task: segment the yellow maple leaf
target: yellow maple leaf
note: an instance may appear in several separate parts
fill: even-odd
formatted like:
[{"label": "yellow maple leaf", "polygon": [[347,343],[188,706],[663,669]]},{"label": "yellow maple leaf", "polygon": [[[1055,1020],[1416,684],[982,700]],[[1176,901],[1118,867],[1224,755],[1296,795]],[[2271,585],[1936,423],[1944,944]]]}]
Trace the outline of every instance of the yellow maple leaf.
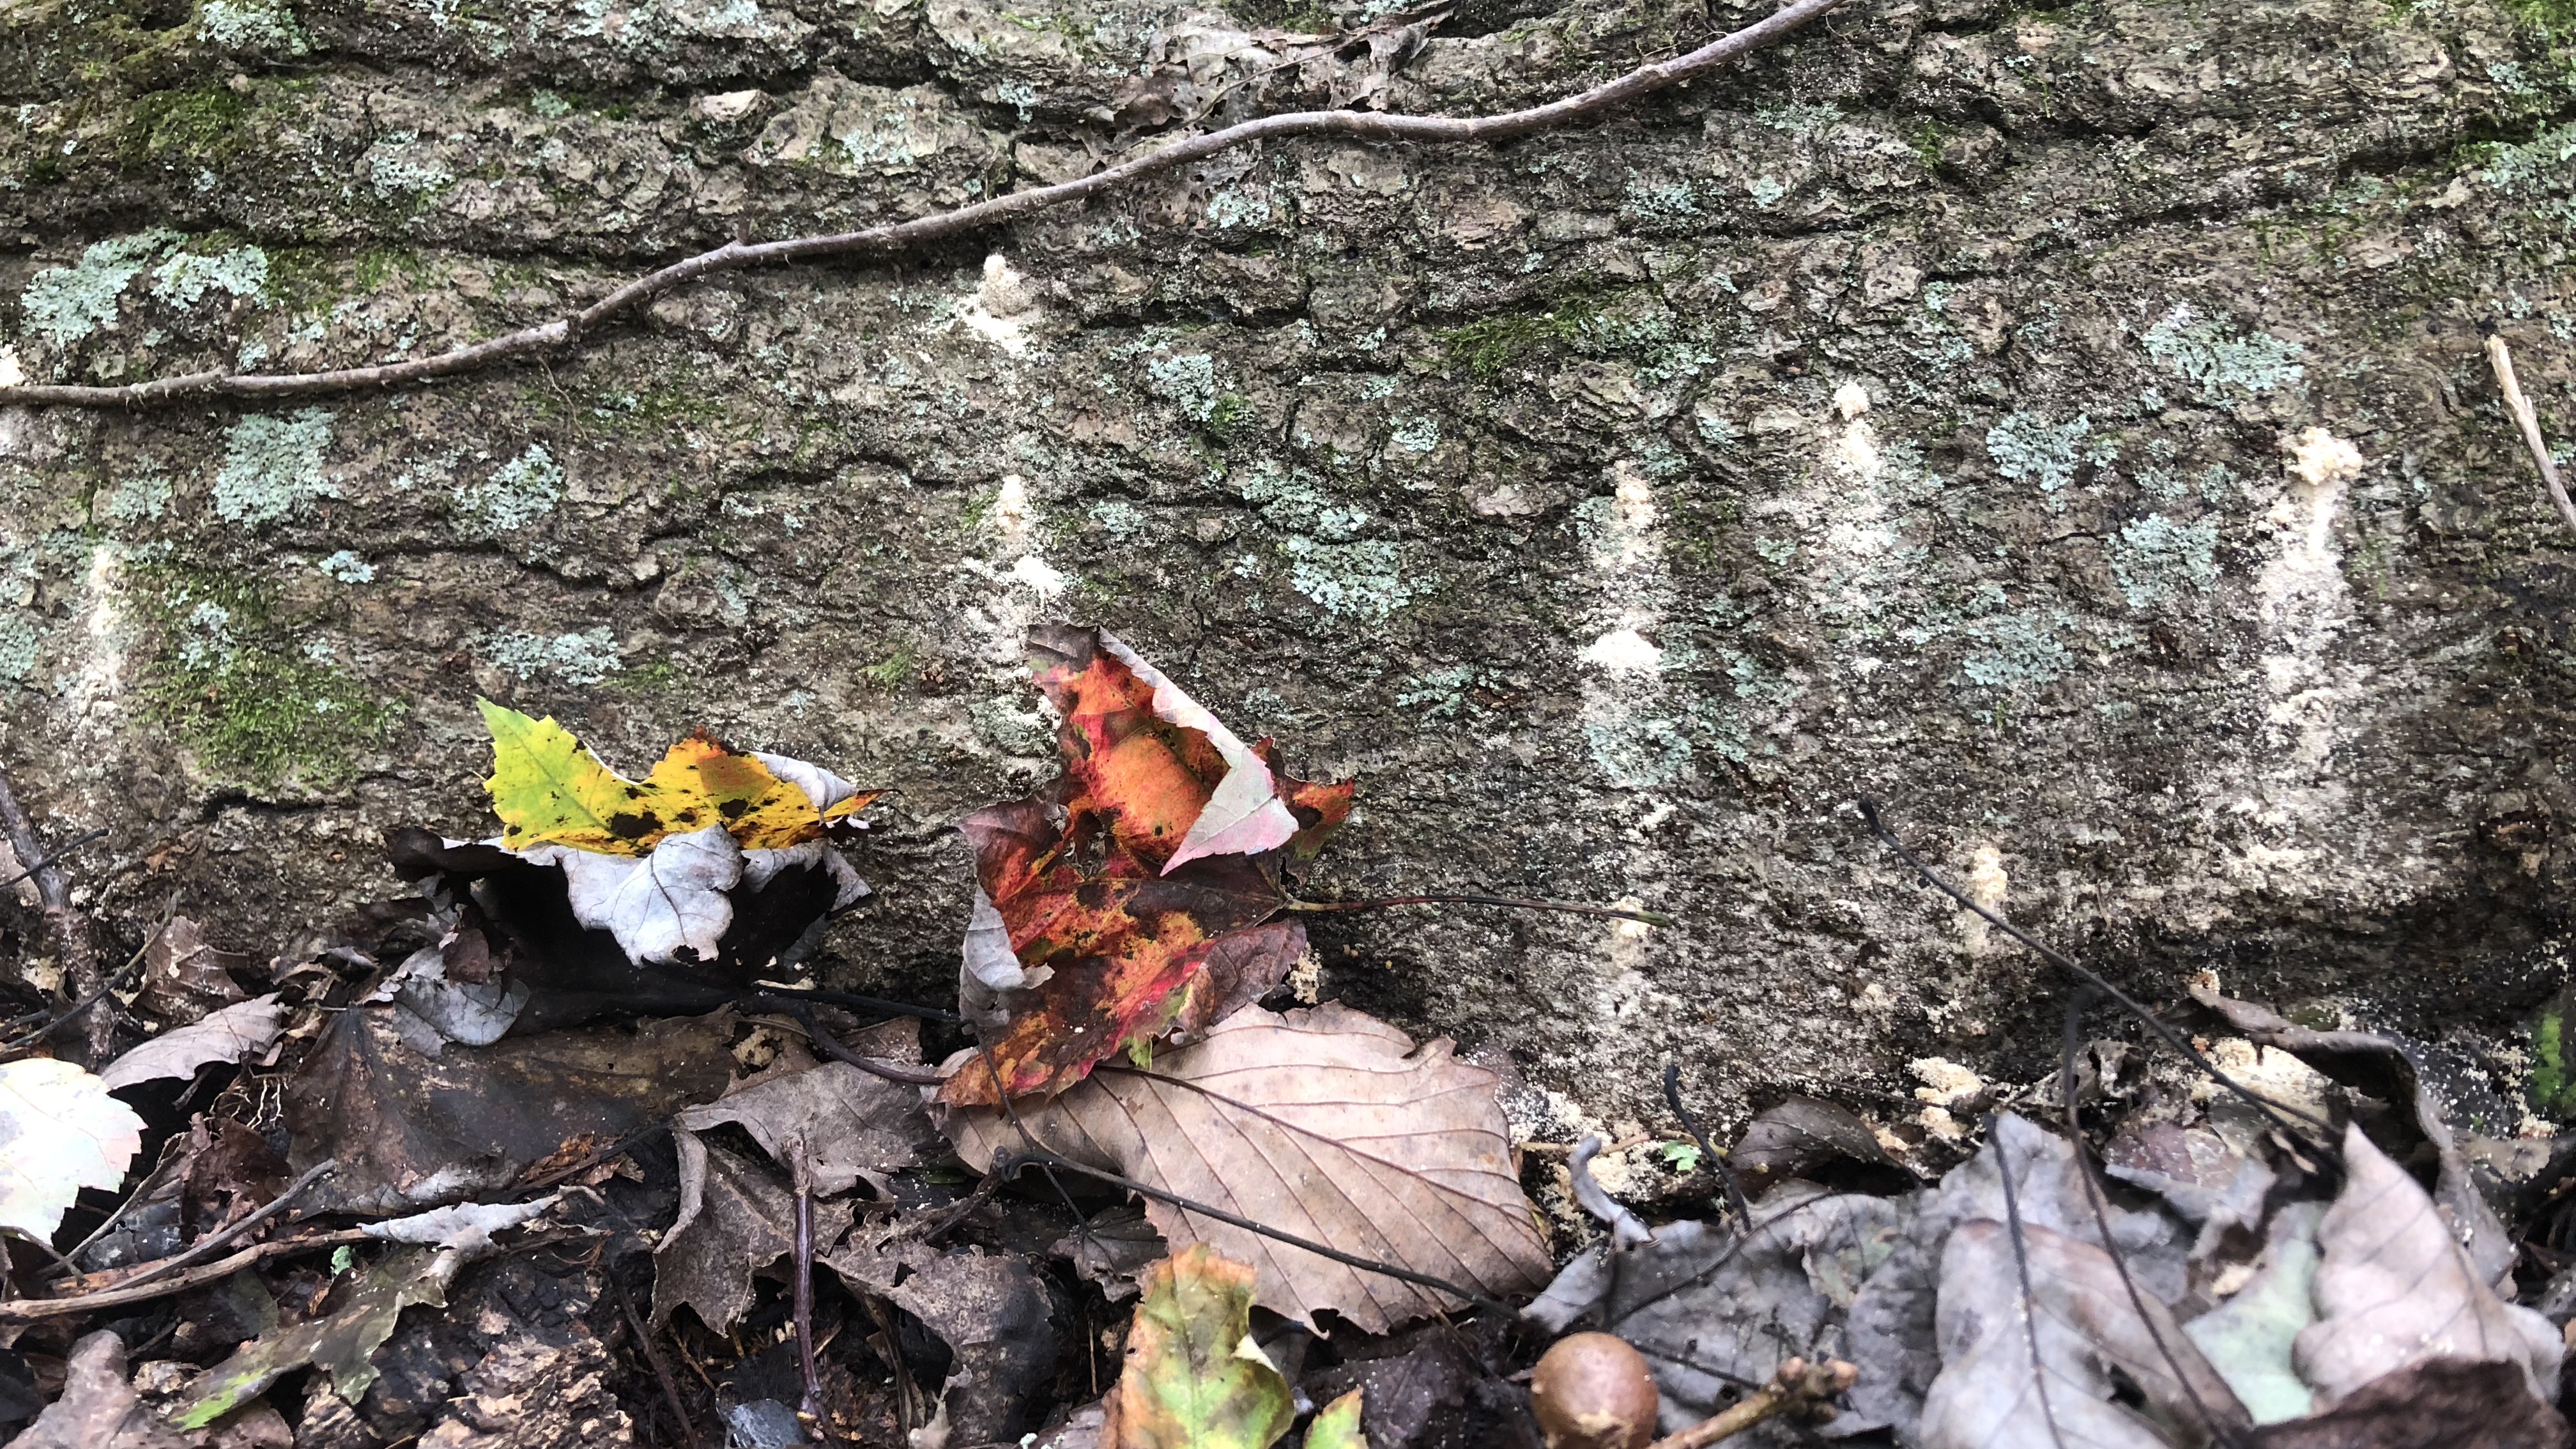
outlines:
[{"label": "yellow maple leaf", "polygon": [[703,823],[722,823],[745,849],[783,848],[822,837],[825,821],[803,789],[780,779],[754,756],[734,753],[702,731],[674,744],[646,779],[647,788],[702,802],[711,815]]},{"label": "yellow maple leaf", "polygon": [[781,849],[823,837],[827,826],[847,820],[876,797],[875,792],[857,794],[819,812],[806,790],[774,773],[758,756],[732,750],[701,730],[673,745],[641,783],[619,776],[553,719],[537,720],[487,701],[478,701],[494,742],[495,766],[486,785],[504,828],[503,845],[512,849],[554,843],[594,853],[631,856],[647,855],[665,837],[721,824],[743,849]]}]

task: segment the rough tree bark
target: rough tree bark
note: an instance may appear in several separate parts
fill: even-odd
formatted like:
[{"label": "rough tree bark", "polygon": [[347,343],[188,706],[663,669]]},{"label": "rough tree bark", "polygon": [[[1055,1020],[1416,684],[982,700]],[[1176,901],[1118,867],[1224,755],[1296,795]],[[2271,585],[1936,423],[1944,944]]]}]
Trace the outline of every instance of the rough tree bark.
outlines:
[{"label": "rough tree bark", "polygon": [[[2184,972],[2414,1030],[2503,1032],[2563,975],[2565,730],[2576,692],[2576,548],[2541,493],[2480,349],[2498,326],[2550,438],[2576,436],[2576,133],[2564,4],[2323,0],[2008,7],[1997,0],[1858,0],[1790,45],[1577,128],[1487,146],[1274,140],[907,257],[728,275],[659,298],[645,322],[531,366],[311,402],[0,410],[0,674],[16,781],[40,816],[115,827],[82,863],[108,924],[131,937],[167,890],[243,944],[276,944],[396,885],[374,862],[387,824],[482,833],[476,692],[561,717],[629,764],[696,723],[896,787],[867,865],[880,894],[835,936],[827,976],[881,993],[949,991],[967,874],[946,822],[1052,770],[1016,649],[1032,618],[1103,621],[1306,772],[1360,776],[1364,813],[1325,858],[1333,890],[1461,889],[1645,903],[1677,929],[1462,910],[1318,919],[1327,990],[1407,1024],[1514,1051],[1567,1132],[1580,1116],[1653,1118],[1667,1059],[1719,1108],[1788,1085],[1907,1108],[1912,1057],[2025,1072],[2056,1038],[2049,978],[1906,883],[1847,808],[1856,792],[2018,919],[2166,1001]],[[0,11],[0,381],[83,385],[414,358],[589,305],[650,268],[723,243],[867,228],[1082,175],[1171,126],[1337,104],[1464,116],[1536,104],[1699,45],[1761,12],[1678,0],[1465,0],[1441,16],[1251,0],[1196,10],[1159,0],[313,0],[23,0]]]}]

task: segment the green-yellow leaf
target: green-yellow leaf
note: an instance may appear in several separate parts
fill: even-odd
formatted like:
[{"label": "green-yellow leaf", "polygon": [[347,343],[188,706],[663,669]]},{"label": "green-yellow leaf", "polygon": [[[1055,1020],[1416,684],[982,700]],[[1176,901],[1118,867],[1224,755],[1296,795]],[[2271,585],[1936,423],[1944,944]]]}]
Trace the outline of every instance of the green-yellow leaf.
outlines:
[{"label": "green-yellow leaf", "polygon": [[504,823],[503,845],[514,850],[550,842],[596,853],[641,857],[667,834],[697,830],[713,822],[701,795],[636,783],[617,775],[552,718],[541,721],[483,700],[478,702],[494,741],[494,773],[486,782],[496,813]]},{"label": "green-yellow leaf", "polygon": [[1354,1389],[1336,1399],[1317,1413],[1309,1428],[1303,1449],[1369,1449],[1369,1442],[1362,1430],[1362,1390]]},{"label": "green-yellow leaf", "polygon": [[1146,1269],[1119,1382],[1107,1397],[1103,1442],[1112,1449],[1266,1449],[1287,1434],[1295,1416],[1289,1385],[1248,1335],[1255,1269],[1227,1259],[1202,1243]]}]

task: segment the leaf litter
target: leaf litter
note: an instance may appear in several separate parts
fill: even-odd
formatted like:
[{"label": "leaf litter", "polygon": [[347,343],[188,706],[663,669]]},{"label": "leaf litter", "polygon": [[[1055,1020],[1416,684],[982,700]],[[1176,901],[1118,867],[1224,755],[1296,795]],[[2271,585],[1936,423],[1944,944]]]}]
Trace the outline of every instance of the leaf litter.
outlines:
[{"label": "leaf litter", "polygon": [[[1495,1071],[1336,1002],[1283,1011],[1287,972],[1308,950],[1302,882],[1356,797],[1353,784],[1303,782],[1111,634],[1042,626],[1031,637],[1034,682],[1058,712],[1062,775],[1031,795],[968,814],[956,1011],[839,997],[806,984],[831,922],[862,899],[865,791],[820,766],[691,734],[630,779],[557,723],[490,704],[492,838],[393,831],[386,860],[418,896],[365,908],[262,964],[174,909],[143,949],[133,1015],[157,1027],[97,1074],[36,1054],[0,1066],[0,1223],[52,1246],[15,1259],[0,1316],[0,1413],[37,1414],[24,1442],[206,1449],[543,1449],[587,1443],[860,1443],[928,1449],[994,1444],[1425,1449],[1541,1442],[1526,1371],[1548,1342],[1579,1330],[1616,1334],[1674,1445],[1874,1436],[1914,1448],[2240,1443],[2317,1449],[2561,1445],[2559,1321],[2516,1303],[2516,1236],[2576,1154],[2502,1147],[2456,1127],[2412,1043],[2304,1027],[2203,984],[2198,1005],[2289,1118],[2148,1070],[2129,1043],[2083,1043],[2052,1083],[1981,1082],[1960,1155],[1819,1097],[1774,1101],[1720,1154],[1689,1118],[1645,1196],[1630,1141],[1560,1146],[1561,1170],[1523,1158]],[[1523,1187],[1552,1173],[1602,1231],[1540,1213]],[[2512,1195],[2489,1201],[2476,1170],[2519,1162]],[[2065,1097],[2090,1113],[2076,1130],[2036,1120]]]}]

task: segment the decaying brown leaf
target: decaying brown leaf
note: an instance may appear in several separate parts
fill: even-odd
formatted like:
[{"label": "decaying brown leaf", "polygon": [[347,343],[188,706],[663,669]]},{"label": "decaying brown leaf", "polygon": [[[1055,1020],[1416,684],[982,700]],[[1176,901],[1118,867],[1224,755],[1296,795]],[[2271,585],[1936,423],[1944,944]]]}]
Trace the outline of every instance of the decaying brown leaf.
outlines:
[{"label": "decaying brown leaf", "polygon": [[[1049,1102],[1020,1109],[1019,1118],[1046,1149],[1342,1250],[1430,1274],[1497,1297],[1534,1287],[1550,1263],[1512,1166],[1493,1073],[1458,1061],[1445,1038],[1420,1048],[1395,1028],[1335,1003],[1280,1016],[1254,1006],[1221,1021],[1201,1041],[1160,1055],[1153,1070],[1108,1069]],[[1201,1241],[1257,1268],[1257,1303],[1309,1324],[1325,1309],[1369,1332],[1456,1305],[1446,1294],[1353,1268],[1158,1201],[1146,1212],[1175,1252]],[[979,1170],[1022,1143],[1009,1119],[990,1109],[951,1109],[943,1121],[964,1160]]]},{"label": "decaying brown leaf", "polygon": [[853,1291],[886,1299],[919,1321],[948,1346],[952,1356],[949,1377],[940,1392],[936,1423],[947,1431],[944,1442],[960,1445],[1015,1442],[1024,1429],[1029,1398],[1053,1374],[1061,1340],[1048,1287],[1019,1257],[967,1248],[948,1251],[860,1232],[824,1260]]},{"label": "decaying brown leaf", "polygon": [[668,1116],[682,1106],[715,1098],[730,1080],[729,1040],[736,1020],[728,1011],[692,1018],[514,1037],[480,1048],[449,1045],[434,1059],[406,1044],[391,1008],[369,1007],[340,1012],[287,1091],[286,1118],[293,1137],[292,1164],[300,1171],[327,1156],[339,1166],[312,1190],[314,1208],[404,1212],[509,1186],[529,1167],[583,1134],[609,1142]]},{"label": "decaying brown leaf", "polygon": [[[791,1144],[801,1151],[816,1193],[825,1197],[846,1192],[863,1179],[881,1190],[889,1173],[916,1164],[938,1140],[915,1090],[838,1061],[765,1078],[719,1100],[682,1111],[674,1121],[683,1128],[698,1133],[726,1123],[741,1125],[782,1168],[791,1168]],[[860,1056],[918,1065],[918,1023],[900,1017],[872,1029],[850,1045]]]},{"label": "decaying brown leaf", "polygon": [[2527,1394],[2521,1369],[2509,1363],[2438,1358],[2425,1360],[2360,1387],[2330,1411],[2309,1418],[2272,1425],[2259,1431],[2255,1442],[2262,1449],[2567,1449],[2576,1439],[2562,1414]]},{"label": "decaying brown leaf", "polygon": [[[655,1250],[654,1323],[664,1323],[675,1308],[686,1304],[711,1329],[724,1333],[754,1302],[751,1277],[793,1251],[794,1199],[788,1187],[753,1163],[684,1129],[674,1129],[680,1176],[680,1202],[676,1219]],[[817,1239],[828,1242],[848,1228],[854,1210],[848,1202],[827,1200],[815,1203]]]},{"label": "decaying brown leaf", "polygon": [[202,925],[185,915],[173,916],[147,945],[137,1009],[159,1019],[182,1025],[245,999],[247,994],[233,979],[230,972],[250,967],[250,957],[214,948],[207,940]]},{"label": "decaying brown leaf", "polygon": [[2300,1373],[2328,1408],[2380,1377],[2431,1358],[2493,1360],[2518,1366],[2532,1395],[2545,1401],[2555,1396],[2564,1341],[2545,1317],[2497,1298],[2423,1188],[2351,1125],[2342,1143],[2347,1181],[2320,1226],[2318,1240],[2323,1256],[2313,1287],[2320,1320],[2299,1333],[2293,1355]]},{"label": "decaying brown leaf", "polygon": [[13,1443],[20,1449],[190,1449],[193,1440],[176,1432],[140,1400],[127,1379],[125,1346],[117,1333],[102,1330],[83,1337],[72,1349],[62,1394]]}]

